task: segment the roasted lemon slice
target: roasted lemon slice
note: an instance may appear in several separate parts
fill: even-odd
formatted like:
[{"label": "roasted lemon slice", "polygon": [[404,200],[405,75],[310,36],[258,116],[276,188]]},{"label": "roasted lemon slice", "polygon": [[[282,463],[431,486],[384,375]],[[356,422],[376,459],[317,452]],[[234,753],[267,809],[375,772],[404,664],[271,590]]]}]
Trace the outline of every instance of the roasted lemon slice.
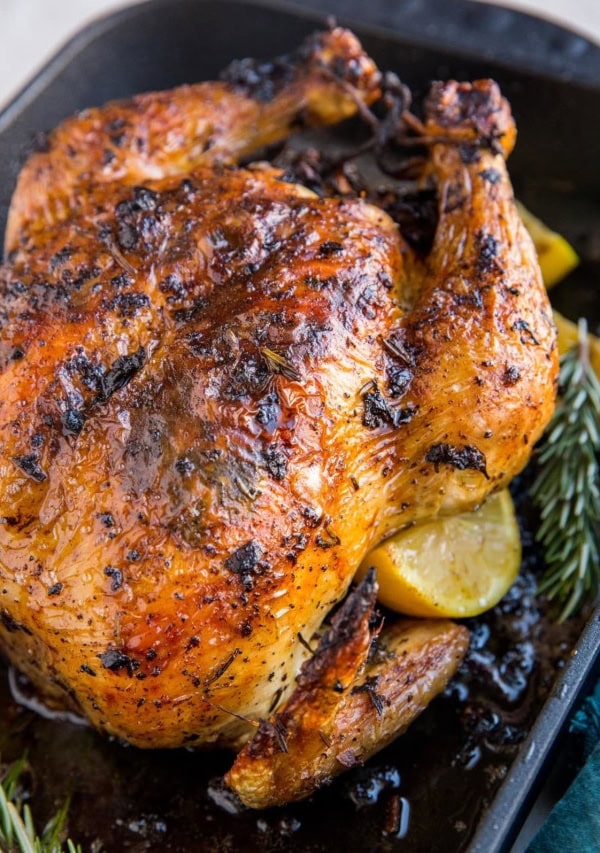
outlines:
[{"label": "roasted lemon slice", "polygon": [[506,593],[518,573],[521,560],[521,546],[518,526],[510,493],[505,490],[488,499],[478,510],[446,518],[437,519],[408,528],[387,540],[368,555],[359,569],[359,578],[372,566],[376,567],[380,602],[404,614],[427,617],[467,617],[476,615],[494,606]]},{"label": "roasted lemon slice", "polygon": [[[579,264],[579,259],[573,248],[562,236],[548,228],[544,223],[532,215],[521,203],[516,201],[519,213],[534,243],[545,283],[548,288],[556,284]],[[558,334],[558,347],[560,356],[564,354],[577,344],[578,338],[577,324],[572,322],[555,310],[553,314]],[[596,373],[600,378],[600,339],[592,334],[589,334],[590,360]]]},{"label": "roasted lemon slice", "polygon": [[[553,317],[558,333],[558,349],[561,356],[567,352],[578,343],[579,336],[577,324],[569,320],[555,310],[553,313]],[[589,355],[591,364],[598,377],[600,378],[600,338],[592,334],[588,334],[589,348]]]},{"label": "roasted lemon slice", "polygon": [[565,238],[552,230],[527,210],[521,203],[517,202],[518,211],[534,243],[546,288],[550,288],[556,284],[578,265],[579,259],[575,251]]}]

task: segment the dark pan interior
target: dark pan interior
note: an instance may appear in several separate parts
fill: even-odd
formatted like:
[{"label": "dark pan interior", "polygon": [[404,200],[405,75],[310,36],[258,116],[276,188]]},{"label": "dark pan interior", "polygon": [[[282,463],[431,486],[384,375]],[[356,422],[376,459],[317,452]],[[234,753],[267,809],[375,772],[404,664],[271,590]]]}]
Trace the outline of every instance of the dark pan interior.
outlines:
[{"label": "dark pan interior", "polygon": [[[533,526],[522,483],[515,486],[525,541],[525,571],[505,602],[485,617],[471,622],[475,642],[468,663],[446,695],[435,701],[408,733],[365,767],[354,771],[305,803],[262,814],[232,814],[217,780],[232,761],[227,753],[142,752],[107,741],[86,728],[42,719],[13,704],[4,671],[0,671],[0,755],[8,761],[28,750],[33,772],[31,783],[34,809],[42,820],[71,794],[70,833],[88,849],[94,839],[101,839],[105,850],[246,851],[293,849],[297,851],[410,849],[428,851],[466,849],[481,815],[493,799],[552,686],[557,671],[565,667],[583,626],[583,617],[560,629],[552,624],[533,595],[540,558],[531,540]],[[47,129],[77,109],[141,91],[214,77],[231,59],[251,55],[267,58],[295,47],[315,26],[315,18],[234,1],[160,0],[117,15],[72,43],[0,118],[0,231],[19,167],[37,132]],[[355,28],[381,68],[393,70],[421,96],[432,78],[495,76],[512,104],[519,129],[519,142],[510,164],[518,197],[574,243],[582,257],[581,267],[556,289],[555,304],[572,318],[584,312],[595,326],[600,324],[600,169],[599,86],[561,79],[559,74],[521,71],[482,50],[480,59],[462,45],[442,50],[396,32]],[[490,8],[479,7],[490,29]]]}]

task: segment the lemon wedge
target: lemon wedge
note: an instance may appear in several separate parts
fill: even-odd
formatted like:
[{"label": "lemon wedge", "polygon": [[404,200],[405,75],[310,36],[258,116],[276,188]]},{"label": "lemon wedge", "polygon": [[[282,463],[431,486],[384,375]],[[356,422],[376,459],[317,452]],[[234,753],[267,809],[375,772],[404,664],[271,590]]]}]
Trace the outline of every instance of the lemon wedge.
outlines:
[{"label": "lemon wedge", "polygon": [[[578,343],[578,329],[577,324],[569,320],[554,309],[553,317],[558,333],[558,348],[560,356],[562,356]],[[588,334],[590,362],[597,376],[600,378],[600,338],[590,333]]]},{"label": "lemon wedge", "polygon": [[[579,259],[571,245],[559,234],[553,231],[526,209],[518,200],[516,204],[520,215],[534,243],[546,287],[550,288],[557,283],[579,264]],[[578,343],[578,331],[577,324],[572,322],[555,310],[553,316],[558,334],[558,344],[559,354],[563,355]],[[596,373],[600,378],[600,339],[593,334],[589,334],[590,360]]]},{"label": "lemon wedge", "polygon": [[564,237],[552,230],[517,201],[517,207],[522,220],[534,243],[543,277],[544,282],[547,288],[551,288],[561,280],[579,264],[578,256],[573,248]]},{"label": "lemon wedge", "polygon": [[359,570],[359,579],[371,567],[376,567],[380,602],[393,610],[409,615],[428,617],[467,617],[476,615],[494,606],[510,588],[519,571],[521,559],[521,546],[519,530],[510,493],[506,490],[490,497],[478,510],[449,517],[437,519],[405,529],[380,545],[365,558]]}]

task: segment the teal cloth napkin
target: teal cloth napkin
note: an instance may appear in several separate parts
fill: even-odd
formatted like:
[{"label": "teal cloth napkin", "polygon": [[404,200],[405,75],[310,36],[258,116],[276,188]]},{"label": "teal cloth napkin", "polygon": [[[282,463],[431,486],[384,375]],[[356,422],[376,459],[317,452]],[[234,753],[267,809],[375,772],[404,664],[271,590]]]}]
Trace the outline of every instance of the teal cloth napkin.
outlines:
[{"label": "teal cloth napkin", "polygon": [[587,698],[571,723],[571,731],[579,732],[583,736],[584,752],[587,759],[583,767],[563,798],[555,807],[549,817],[528,848],[527,853],[598,853],[600,849],[600,681],[591,696]]}]

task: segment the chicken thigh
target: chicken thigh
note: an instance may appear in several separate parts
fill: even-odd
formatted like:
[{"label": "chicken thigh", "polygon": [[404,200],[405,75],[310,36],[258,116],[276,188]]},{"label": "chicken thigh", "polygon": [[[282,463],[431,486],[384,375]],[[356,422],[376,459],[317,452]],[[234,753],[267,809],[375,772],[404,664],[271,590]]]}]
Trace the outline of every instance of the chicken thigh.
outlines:
[{"label": "chicken thigh", "polygon": [[[317,783],[387,743],[449,679],[466,648],[466,631],[449,623],[403,623],[380,637],[381,656],[373,661],[375,578],[369,577],[338,612],[312,659],[307,649],[333,607],[342,600],[364,555],[382,539],[412,522],[474,508],[521,470],[552,412],[557,366],[554,327],[532,245],[515,210],[505,162],[515,139],[509,108],[493,82],[435,84],[426,105],[427,177],[436,187],[440,218],[432,251],[417,257],[387,213],[361,199],[319,197],[265,162],[238,168],[238,159],[304,125],[335,123],[371,103],[379,94],[380,75],[350,33],[337,29],[311,39],[296,58],[265,65],[235,64],[221,83],[205,83],[90,110],[61,124],[23,168],[11,206],[0,285],[3,293],[0,355],[0,647],[54,706],[75,709],[99,728],[140,747],[241,746],[263,720],[229,778],[245,803],[261,806],[307,794]],[[416,699],[406,704],[408,682]]]}]

